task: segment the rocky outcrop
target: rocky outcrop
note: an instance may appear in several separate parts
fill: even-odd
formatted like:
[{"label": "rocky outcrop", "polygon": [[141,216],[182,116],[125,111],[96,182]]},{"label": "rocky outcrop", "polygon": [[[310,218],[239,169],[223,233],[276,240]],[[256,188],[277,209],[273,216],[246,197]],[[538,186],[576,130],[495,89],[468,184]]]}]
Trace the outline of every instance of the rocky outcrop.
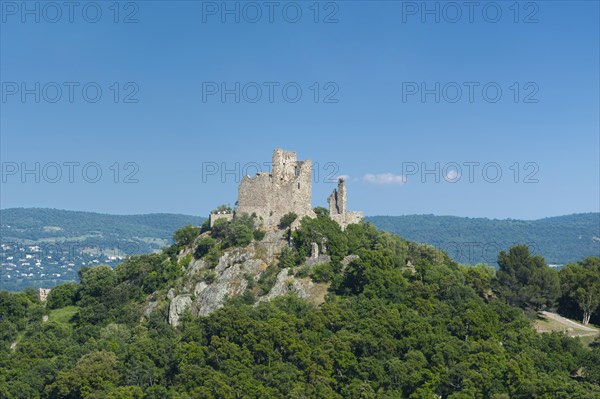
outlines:
[{"label": "rocky outcrop", "polygon": [[191,295],[187,294],[179,295],[173,298],[170,305],[168,319],[169,323],[173,326],[177,326],[180,318],[187,309],[191,306],[192,302]]},{"label": "rocky outcrop", "polygon": [[151,314],[154,310],[157,307],[158,303],[157,301],[149,301],[143,311],[143,313],[144,317],[149,318]]},{"label": "rocky outcrop", "polygon": [[280,296],[284,296],[288,294],[293,293],[304,299],[307,299],[316,304],[320,304],[324,301],[324,297],[327,291],[329,284],[315,283],[308,278],[298,278],[293,275],[290,275],[290,269],[283,269],[278,275],[274,285],[268,294],[259,298],[257,303],[267,301]]},{"label": "rocky outcrop", "polygon": [[309,258],[305,261],[305,265],[312,268],[313,267],[317,265],[322,264],[329,263],[331,260],[330,256],[326,255],[319,255],[319,256],[315,258],[311,257]]},{"label": "rocky outcrop", "polygon": [[[203,259],[192,260],[185,268],[185,273],[179,284],[168,291],[165,298],[170,301],[168,320],[171,325],[176,326],[184,312],[189,309],[194,315],[205,316],[223,307],[227,299],[242,295],[250,288],[256,294],[260,293],[256,284],[269,267],[277,267],[278,258],[284,247],[289,245],[284,231],[268,231],[261,242],[255,242],[243,248],[231,248],[224,251],[216,266],[212,267]],[[329,284],[315,283],[308,277],[296,277],[290,269],[283,269],[278,273],[276,281],[269,292],[257,298],[257,304],[277,297],[293,293],[316,304],[323,303]],[[304,265],[311,267],[319,264],[330,263],[329,255],[319,254],[318,247],[313,248],[313,252]],[[154,300],[149,302],[144,310],[144,315],[149,318],[149,313],[159,306]],[[178,256],[180,262],[192,251],[185,249]]]},{"label": "rocky outcrop", "polygon": [[252,258],[252,251],[248,252],[241,250],[235,250],[231,252],[227,252],[220,258],[217,266],[214,270],[216,277],[215,281],[209,284],[204,281],[198,282],[193,288],[196,299],[194,303],[193,310],[194,314],[202,316],[207,315],[223,306],[227,298],[237,296],[243,294],[248,285],[248,277],[257,280],[262,271],[266,270],[267,266],[265,261],[260,259]]}]

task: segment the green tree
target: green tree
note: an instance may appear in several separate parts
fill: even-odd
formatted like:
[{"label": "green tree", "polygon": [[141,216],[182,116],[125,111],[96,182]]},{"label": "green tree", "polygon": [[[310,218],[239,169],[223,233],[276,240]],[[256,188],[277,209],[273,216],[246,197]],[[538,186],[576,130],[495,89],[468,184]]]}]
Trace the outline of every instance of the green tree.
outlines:
[{"label": "green tree", "polygon": [[80,285],[79,294],[82,300],[85,300],[91,297],[97,298],[103,296],[107,291],[115,286],[117,281],[117,275],[111,267],[106,265],[99,266],[88,268],[81,268],[78,273],[80,278]]},{"label": "green tree", "polygon": [[484,264],[479,264],[474,266],[467,266],[462,268],[465,278],[466,283],[474,289],[479,296],[486,297],[491,293],[492,287],[492,282],[495,275],[494,267]]},{"label": "green tree", "polygon": [[125,386],[123,387],[118,387],[111,390],[108,393],[105,397],[107,399],[144,399],[144,394],[141,388],[137,386]]},{"label": "green tree", "polygon": [[217,243],[215,239],[211,237],[202,237],[198,242],[198,244],[195,251],[194,256],[198,259],[202,257],[208,253]]},{"label": "green tree", "polygon": [[297,219],[298,215],[294,212],[290,212],[281,217],[278,227],[283,230],[291,226],[292,223]]},{"label": "green tree", "polygon": [[83,356],[72,369],[65,371],[59,373],[55,381],[46,388],[46,393],[49,398],[74,399],[85,399],[97,390],[110,390],[115,386],[119,378],[119,374],[117,370],[118,362],[115,354],[111,352],[101,351],[96,351]]},{"label": "green tree", "polygon": [[78,284],[73,282],[61,284],[52,289],[49,294],[47,300],[46,306],[50,309],[56,309],[61,308],[67,306],[74,305],[76,299],[79,286]]},{"label": "green tree", "polygon": [[520,307],[529,307],[537,310],[553,306],[560,293],[560,283],[557,271],[547,266],[543,257],[531,255],[529,249],[526,245],[518,245],[510,248],[508,253],[501,251],[498,256],[499,269],[496,274],[496,287],[498,292],[509,304]]},{"label": "green tree", "polygon": [[191,225],[187,225],[179,229],[175,232],[173,236],[173,240],[175,241],[175,245],[180,248],[187,246],[193,243],[193,242],[200,233],[199,228]]},{"label": "green tree", "polygon": [[585,325],[589,324],[591,316],[596,310],[600,304],[600,258],[596,257],[589,257],[575,264],[570,264],[563,268],[559,273],[564,296],[576,303],[582,313],[582,321]]},{"label": "green tree", "polygon": [[313,210],[317,216],[318,217],[328,217],[330,214],[329,210],[327,208],[321,207],[315,207]]},{"label": "green tree", "polygon": [[256,236],[256,239],[261,239],[265,236],[262,231],[256,228],[256,217],[244,213],[237,215],[233,220],[229,221],[222,219],[217,220],[213,226],[212,231],[212,237],[222,240],[222,247],[225,248],[235,246],[239,247],[248,245]]},{"label": "green tree", "polygon": [[330,255],[334,264],[338,266],[340,262],[348,253],[348,240],[338,223],[325,216],[321,216],[313,218],[304,217],[301,221],[299,228],[292,234],[294,244],[298,250],[301,257],[305,257],[310,254],[312,243],[317,243],[321,253],[326,253]]}]

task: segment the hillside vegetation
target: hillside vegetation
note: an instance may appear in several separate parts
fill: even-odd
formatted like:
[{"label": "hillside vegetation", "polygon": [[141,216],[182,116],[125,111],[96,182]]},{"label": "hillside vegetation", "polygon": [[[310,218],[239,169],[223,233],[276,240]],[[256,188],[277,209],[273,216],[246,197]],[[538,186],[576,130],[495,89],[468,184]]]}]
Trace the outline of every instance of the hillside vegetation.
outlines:
[{"label": "hillside vegetation", "polygon": [[[51,287],[66,281],[75,281],[80,267],[100,263],[115,266],[122,261],[125,256],[159,251],[172,243],[171,233],[181,227],[189,224],[199,226],[205,219],[200,217],[172,214],[129,215],[124,216],[50,209],[17,208],[0,210],[0,241],[9,247],[1,253],[0,288],[15,291],[31,287]],[[426,215],[394,216],[377,216],[365,218],[380,229],[400,235],[412,241],[430,244],[447,252],[454,261],[463,264],[487,263],[496,266],[496,257],[500,250],[507,250],[515,244],[528,244],[533,254],[543,254],[548,263],[563,265],[590,256],[600,256],[600,213],[588,213],[542,219],[533,221],[511,220],[497,220]],[[40,252],[32,252],[25,246],[16,243],[41,245]],[[35,259],[40,258],[42,263],[38,266],[23,258],[28,255]]]},{"label": "hillside vegetation", "polygon": [[[378,230],[366,222],[343,231],[323,213],[316,219],[305,219],[294,232],[282,222],[279,234],[288,243],[267,265],[246,276],[247,284],[221,306],[201,316],[193,305],[181,314],[177,328],[168,323],[174,290],[217,285],[251,256],[266,256],[256,249],[272,239],[251,216],[220,224],[212,230],[188,226],[175,232],[173,245],[160,253],[130,257],[115,269],[104,266],[80,269],[80,284],[67,283],[54,289],[44,305],[32,290],[19,293],[0,292],[0,398],[93,399],[299,398],[524,399],[537,398],[600,399],[600,341],[587,348],[579,340],[560,333],[537,334],[525,314],[554,307],[560,297],[573,308],[587,307],[586,298],[600,299],[600,287],[595,279],[577,280],[570,271],[582,269],[591,276],[600,276],[600,258],[589,258],[560,273],[546,265],[543,258],[531,254],[525,245],[498,254],[499,272],[484,266],[462,267],[438,250]],[[320,306],[293,289],[296,279],[326,286],[329,292]],[[277,285],[278,276],[289,276],[288,291],[267,299]],[[312,263],[315,245],[328,256]],[[198,300],[192,292],[188,304]]]}]

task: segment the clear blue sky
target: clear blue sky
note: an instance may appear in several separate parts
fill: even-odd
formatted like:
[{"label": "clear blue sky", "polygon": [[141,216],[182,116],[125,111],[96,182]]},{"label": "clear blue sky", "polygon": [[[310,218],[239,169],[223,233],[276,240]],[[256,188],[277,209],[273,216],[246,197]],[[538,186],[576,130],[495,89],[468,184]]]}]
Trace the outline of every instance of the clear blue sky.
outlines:
[{"label": "clear blue sky", "polygon": [[[480,217],[530,219],[579,212],[600,211],[599,3],[566,1],[512,2],[480,2],[476,8],[459,10],[445,2],[427,2],[433,14],[421,9],[423,2],[365,1],[320,2],[316,16],[313,2],[281,2],[271,10],[257,1],[261,14],[245,3],[227,2],[239,15],[222,13],[222,2],[178,1],[121,2],[117,16],[112,1],[82,2],[76,9],[45,7],[46,2],[27,2],[28,11],[18,2],[1,1],[1,158],[2,162],[1,207],[47,207],[115,213],[173,212],[205,215],[218,204],[235,202],[237,188],[236,175],[202,177],[202,170],[216,163],[231,169],[254,162],[268,162],[275,147],[296,150],[300,159],[311,158],[320,171],[313,189],[313,205],[323,205],[334,184],[324,180],[329,175],[348,175],[349,207],[373,215],[432,214]],[[236,103],[234,94],[210,94],[223,83],[231,90],[240,83],[240,102]],[[103,97],[92,103],[98,86]],[[303,97],[292,103],[299,86]],[[474,173],[470,182],[468,165],[473,162]],[[257,86],[261,87],[262,97],[255,102]],[[98,166],[103,176],[93,184]],[[298,10],[303,12],[298,22],[292,23]],[[88,164],[86,180],[82,176],[83,164]],[[422,176],[423,166],[435,172]],[[494,183],[497,167],[503,175]],[[434,91],[421,98],[421,89]],[[462,166],[459,175],[450,163]],[[269,101],[269,84],[273,89],[273,100]],[[35,170],[22,176],[23,167]],[[497,87],[503,95],[495,102]],[[455,103],[458,87],[463,95]],[[440,100],[435,101],[437,81]],[[115,161],[121,174],[115,176]],[[489,163],[486,175],[481,167]]]}]

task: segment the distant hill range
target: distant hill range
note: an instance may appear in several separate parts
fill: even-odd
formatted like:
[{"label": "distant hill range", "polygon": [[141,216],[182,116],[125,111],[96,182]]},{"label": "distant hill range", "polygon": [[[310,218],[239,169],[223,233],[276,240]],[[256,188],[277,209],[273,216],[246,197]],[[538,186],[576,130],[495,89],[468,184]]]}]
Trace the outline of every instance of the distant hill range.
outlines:
[{"label": "distant hill range", "polygon": [[[175,214],[117,215],[38,208],[13,208],[0,210],[0,242],[3,246],[0,255],[2,266],[0,270],[0,289],[16,290],[31,286],[51,286],[63,281],[74,280],[80,267],[103,263],[116,265],[127,255],[151,252],[170,244],[173,231],[188,224],[199,225],[204,221],[203,217]],[[458,262],[466,264],[486,263],[495,264],[498,252],[518,243],[528,244],[534,253],[543,255],[548,263],[560,265],[576,261],[588,256],[600,256],[600,213],[585,213],[528,221],[425,215],[393,216],[375,216],[365,218],[379,228],[399,235],[409,240],[431,244],[445,251]]]},{"label": "distant hill range", "polygon": [[500,220],[496,219],[425,215],[391,216],[376,216],[366,218],[379,228],[400,235],[409,240],[431,244],[445,251],[457,262],[468,264],[484,263],[495,264],[498,252],[506,249],[515,244],[528,244],[533,253],[543,256],[548,264],[563,265],[590,256],[600,256],[600,213],[581,213],[529,221],[510,219]]},{"label": "distant hill range", "polygon": [[13,208],[0,210],[0,290],[19,290],[30,287],[51,287],[62,282],[77,280],[77,272],[81,267],[102,264],[116,266],[128,255],[153,252],[171,244],[173,232],[183,226],[190,224],[199,225],[205,218],[176,214],[112,215],[96,213],[37,208]]},{"label": "distant hill range", "polygon": [[129,243],[136,242],[140,248],[135,252],[144,253],[159,249],[163,246],[169,244],[174,231],[187,224],[201,224],[204,218],[194,216],[175,214],[114,215],[89,212],[72,211],[42,208],[11,208],[0,210],[0,238],[8,240],[24,240],[28,242],[40,242],[69,241],[73,240],[82,241],[104,242],[112,245],[114,240],[125,240]]}]

